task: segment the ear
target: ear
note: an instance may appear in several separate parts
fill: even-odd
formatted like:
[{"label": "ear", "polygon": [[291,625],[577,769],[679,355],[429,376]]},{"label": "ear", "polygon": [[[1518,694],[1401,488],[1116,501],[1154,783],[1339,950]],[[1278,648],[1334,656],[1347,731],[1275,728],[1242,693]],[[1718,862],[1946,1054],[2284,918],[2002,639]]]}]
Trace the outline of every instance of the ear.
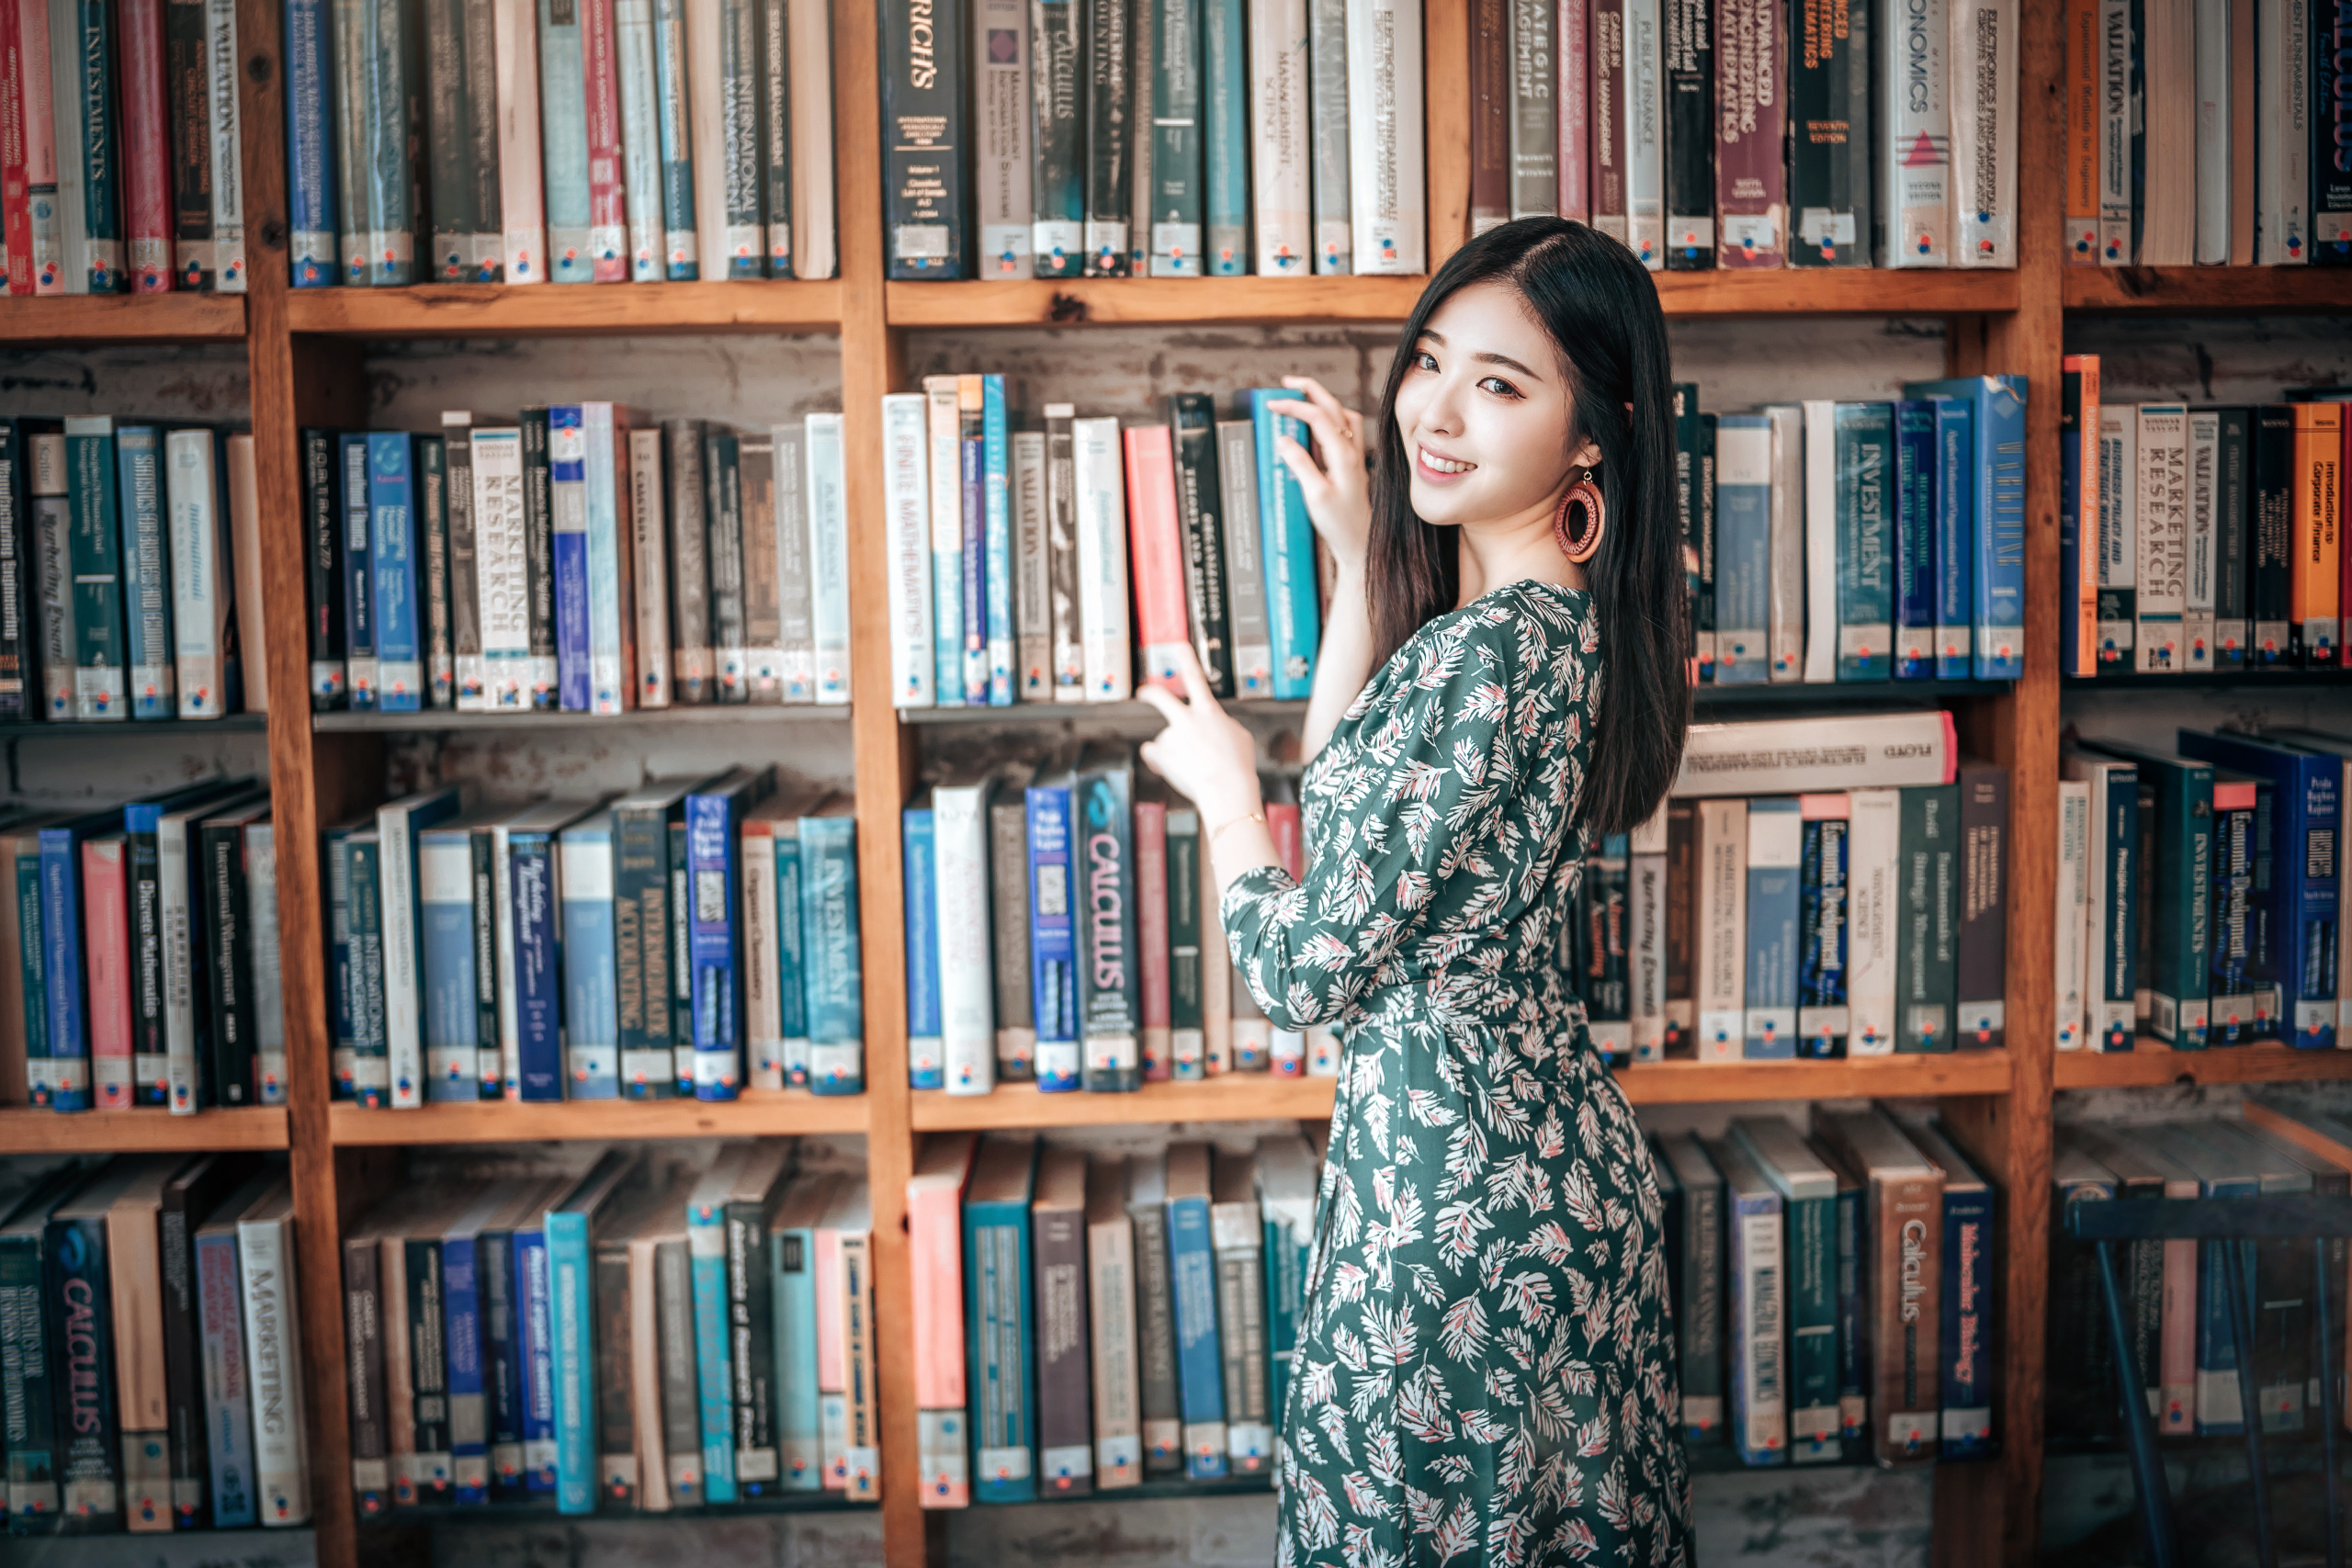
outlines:
[{"label": "ear", "polygon": [[1589,469],[1599,465],[1601,459],[1601,453],[1597,442],[1587,436],[1570,456],[1570,467],[1581,469]]}]

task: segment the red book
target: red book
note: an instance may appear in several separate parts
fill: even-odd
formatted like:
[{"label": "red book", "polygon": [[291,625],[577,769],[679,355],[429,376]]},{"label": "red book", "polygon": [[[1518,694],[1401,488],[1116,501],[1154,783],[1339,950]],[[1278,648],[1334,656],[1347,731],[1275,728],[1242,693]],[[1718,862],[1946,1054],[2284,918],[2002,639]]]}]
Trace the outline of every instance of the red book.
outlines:
[{"label": "red book", "polygon": [[120,832],[85,840],[82,846],[84,947],[92,1080],[92,1105],[98,1110],[127,1110],[132,1108],[134,1070],[132,1013],[129,943],[126,839]]},{"label": "red book", "polygon": [[[1269,798],[1265,804],[1266,824],[1281,863],[1294,880],[1304,882],[1306,868],[1301,807],[1285,786],[1279,786],[1279,798]],[[1304,1032],[1273,1027],[1269,1032],[1271,1068],[1277,1077],[1304,1077],[1306,1069],[1306,1048]]]},{"label": "red book", "polygon": [[1593,172],[1589,194],[1592,226],[1611,238],[1628,243],[1629,231],[1623,126],[1625,100],[1623,0],[1591,0],[1591,26],[1588,56],[1589,143]]},{"label": "red book", "polygon": [[[13,47],[9,57],[2,62],[17,89],[21,135],[22,187],[9,201],[7,236],[10,254],[29,256],[28,266],[10,266],[10,292],[64,293],[62,238],[56,198],[57,174],[50,72],[43,66],[50,54],[46,0],[0,0],[11,12]],[[33,201],[40,197],[46,219],[37,218]]]},{"label": "red book", "polygon": [[1123,431],[1131,558],[1130,578],[1135,607],[1134,639],[1141,660],[1143,681],[1182,694],[1177,665],[1189,638],[1182,536],[1178,521],[1171,434],[1165,424],[1130,427]]},{"label": "red book", "polygon": [[1172,1076],[1170,929],[1167,876],[1167,807],[1164,801],[1137,800],[1133,807],[1139,948],[1142,1076],[1145,1081],[1165,1081]]},{"label": "red book", "polygon": [[127,265],[135,293],[166,292],[172,289],[175,217],[172,199],[170,124],[165,86],[165,34],[164,0],[119,0],[118,14]]},{"label": "red book", "polygon": [[1556,18],[1558,59],[1557,77],[1558,178],[1557,213],[1577,223],[1589,221],[1591,198],[1590,102],[1589,86],[1590,20],[1587,0],[1559,0]]},{"label": "red book", "polygon": [[585,0],[581,16],[585,83],[586,130],[590,195],[590,250],[594,283],[626,283],[629,267],[618,89],[616,20],[612,0]]},{"label": "red book", "polygon": [[7,293],[29,295],[33,290],[29,204],[25,156],[24,103],[20,79],[22,56],[17,8],[12,0],[0,0],[0,276],[5,276]]},{"label": "red book", "polygon": [[1717,266],[1727,269],[1779,268],[1784,265],[1787,225],[1785,157],[1787,7],[1778,0],[1724,0],[1718,9],[1715,43]]},{"label": "red book", "polygon": [[210,118],[209,42],[204,0],[165,0],[166,87],[173,152],[171,179],[174,214],[175,288],[183,291],[214,292],[219,281],[213,216],[213,151]]},{"label": "red book", "polygon": [[1511,98],[1508,0],[1476,0],[1472,9],[1470,158],[1471,232],[1474,237],[1508,220],[1510,215],[1509,133]]}]

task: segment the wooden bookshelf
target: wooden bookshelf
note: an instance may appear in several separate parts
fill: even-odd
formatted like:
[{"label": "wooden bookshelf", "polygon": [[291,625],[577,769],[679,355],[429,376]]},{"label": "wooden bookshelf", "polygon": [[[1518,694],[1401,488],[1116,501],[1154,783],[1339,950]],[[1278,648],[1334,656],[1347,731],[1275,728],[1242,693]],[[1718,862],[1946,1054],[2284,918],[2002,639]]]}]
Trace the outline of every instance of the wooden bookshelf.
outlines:
[{"label": "wooden bookshelf", "polygon": [[382,734],[492,731],[506,733],[578,729],[650,731],[671,727],[705,728],[725,725],[767,728],[801,724],[848,721],[852,712],[846,705],[699,705],[659,709],[632,710],[617,715],[537,711],[462,712],[442,709],[409,713],[346,712],[311,713],[311,725],[315,734]]},{"label": "wooden bookshelf", "polygon": [[336,288],[287,290],[288,329],[295,333],[371,340],[607,336],[833,331],[840,323],[842,286],[838,280],[755,282],[697,282],[613,287],[462,285],[423,285],[400,288]]},{"label": "wooden bookshelf", "polygon": [[2064,309],[2081,313],[2139,313],[2161,316],[2198,316],[2242,314],[2339,313],[2352,310],[2352,270],[2308,265],[2226,267],[2094,267],[2068,265],[2062,270]]},{"label": "wooden bookshelf", "polygon": [[191,1115],[174,1115],[160,1107],[64,1113],[44,1109],[13,1107],[0,1110],[0,1155],[188,1152],[243,1150],[272,1151],[288,1147],[288,1115],[284,1108],[212,1109]]},{"label": "wooden bookshelf", "polygon": [[191,344],[240,341],[247,334],[246,298],[238,295],[171,293],[153,295],[0,297],[0,344],[11,348]]},{"label": "wooden bookshelf", "polygon": [[266,729],[266,715],[240,713],[211,719],[175,719],[138,722],[0,722],[0,740],[47,739],[67,740],[168,737],[182,740],[194,737],[229,733],[260,733]]},{"label": "wooden bookshelf", "polygon": [[2276,1043],[2178,1051],[2157,1040],[2142,1038],[2132,1052],[2067,1052],[2055,1054],[2054,1088],[2061,1089],[2325,1081],[2352,1078],[2352,1050],[2301,1050]]},{"label": "wooden bookshelf", "polygon": [[339,1147],[391,1147],[490,1143],[632,1141],[657,1139],[739,1138],[865,1133],[868,1125],[868,1096],[815,1096],[807,1093],[753,1093],[730,1103],[686,1100],[581,1101],[544,1104],[499,1101],[431,1104],[411,1111],[368,1109],[343,1101],[330,1107],[329,1122],[333,1144]]}]

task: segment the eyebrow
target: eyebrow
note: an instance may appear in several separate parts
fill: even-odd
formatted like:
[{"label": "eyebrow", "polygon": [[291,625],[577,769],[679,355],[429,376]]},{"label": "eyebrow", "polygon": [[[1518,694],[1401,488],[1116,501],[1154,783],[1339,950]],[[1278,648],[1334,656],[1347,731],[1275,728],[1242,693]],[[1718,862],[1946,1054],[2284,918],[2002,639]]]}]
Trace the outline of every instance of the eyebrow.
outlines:
[{"label": "eyebrow", "polygon": [[[1506,355],[1494,353],[1478,353],[1470,356],[1477,362],[1506,367],[1530,377],[1541,378],[1541,373]],[[1424,327],[1421,335],[1435,342],[1442,346],[1447,345],[1443,335],[1433,329]]]}]

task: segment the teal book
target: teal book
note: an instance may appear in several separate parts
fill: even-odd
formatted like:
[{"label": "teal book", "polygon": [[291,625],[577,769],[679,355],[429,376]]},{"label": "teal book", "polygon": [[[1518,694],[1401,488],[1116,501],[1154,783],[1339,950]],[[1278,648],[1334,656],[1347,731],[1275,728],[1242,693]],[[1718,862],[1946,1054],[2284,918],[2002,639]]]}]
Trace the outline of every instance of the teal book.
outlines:
[{"label": "teal book", "polygon": [[68,553],[75,720],[128,719],[128,651],[122,583],[123,567],[115,426],[111,417],[70,418],[64,422],[68,492]]},{"label": "teal book", "polygon": [[1202,31],[1204,0],[1148,0],[1151,39],[1152,80],[1143,85],[1149,93],[1150,155],[1147,165],[1150,194],[1148,234],[1136,237],[1149,249],[1148,271],[1151,276],[1193,277],[1203,276]]},{"label": "teal book", "polygon": [[417,282],[415,241],[424,176],[424,124],[421,22],[413,8],[396,0],[361,0],[364,62],[363,133],[359,145],[365,229],[364,265],[372,287],[401,287]]},{"label": "teal book", "polygon": [[2150,995],[2149,1028],[2155,1038],[2177,1050],[2201,1049],[2211,1043],[2212,945],[2211,918],[2214,834],[2214,770],[2211,764],[2168,752],[2092,739],[2084,744],[2134,764],[2145,799],[2153,799],[2154,821],[2143,824],[2142,840],[2152,844],[2153,853],[2139,877],[2147,971],[2142,977]]},{"label": "teal book", "polygon": [[1954,1049],[1961,884],[1959,856],[1962,834],[1957,784],[1909,786],[1900,792],[1895,953],[1898,1053],[1948,1052]]},{"label": "teal book", "polygon": [[653,56],[659,145],[661,216],[663,249],[662,276],[670,281],[695,281],[700,277],[686,71],[686,0],[653,0]]},{"label": "teal book", "polygon": [[1246,15],[1242,0],[1203,0],[1204,109],[1203,142],[1206,272],[1216,276],[1246,276],[1251,272],[1250,141]]},{"label": "teal book", "polygon": [[1790,1122],[1779,1117],[1741,1117],[1733,1122],[1731,1135],[1782,1200],[1785,1248],[1790,1457],[1792,1463],[1835,1463],[1842,1458],[1837,1235],[1838,1185],[1835,1172],[1807,1145]]},{"label": "teal book", "polygon": [[786,1492],[821,1491],[823,1479],[819,1382],[815,1232],[837,1189],[840,1178],[806,1176],[797,1179],[787,1190],[770,1224],[771,1299],[779,1395],[776,1418],[780,1483]]},{"label": "teal book", "polygon": [[150,424],[119,427],[114,439],[119,470],[123,595],[128,632],[127,658],[131,716],[134,720],[157,720],[176,717],[172,600],[161,428]]},{"label": "teal book", "polygon": [[1256,1151],[1257,1196],[1263,1234],[1263,1272],[1266,1296],[1265,1321],[1269,1367],[1269,1408],[1279,1415],[1283,1410],[1295,1363],[1305,1307],[1305,1289],[1320,1166],[1305,1139],[1291,1134],[1262,1139]]},{"label": "teal book", "polygon": [[1305,425],[1295,417],[1272,413],[1268,402],[1294,399],[1296,395],[1283,389],[1261,389],[1243,394],[1243,401],[1255,425],[1261,537],[1273,663],[1273,696],[1278,699],[1301,699],[1311,695],[1315,659],[1320,638],[1318,590],[1313,530],[1297,480],[1279,456],[1275,438],[1285,434],[1303,446],[1309,440]]},{"label": "teal book", "polygon": [[1894,413],[1891,403],[1840,403],[1835,409],[1835,518],[1838,615],[1837,679],[1840,682],[1878,682],[1891,679],[1894,606],[1894,560],[1891,547],[1895,484]]},{"label": "teal book", "polygon": [[542,168],[549,279],[556,283],[592,283],[594,265],[590,243],[591,205],[587,137],[587,112],[582,17],[573,0],[537,0]]},{"label": "teal book", "polygon": [[607,1151],[568,1196],[545,1214],[545,1246],[550,1311],[557,1503],[560,1514],[588,1514],[595,1510],[599,1476],[598,1455],[596,1317],[593,1276],[593,1245],[602,1219],[619,1205],[621,1190],[636,1173],[636,1155],[630,1151]]},{"label": "teal book", "polygon": [[384,957],[381,908],[381,856],[379,832],[372,828],[351,833],[347,838],[350,934],[349,988],[352,1031],[354,1099],[371,1110],[389,1106],[391,1095],[384,991]]},{"label": "teal book", "polygon": [[964,1282],[967,1347],[967,1384],[972,1438],[974,1495],[982,1503],[1028,1502],[1036,1499],[1031,1209],[1035,1183],[1035,1145],[1030,1139],[991,1136],[984,1140],[976,1159],[963,1210]]},{"label": "teal book", "polygon": [[1083,267],[1084,179],[1081,78],[1085,51],[1079,23],[1080,0],[1031,0],[1031,64],[1035,107],[1031,143],[1032,243],[1035,275],[1040,277],[1076,277]]}]

